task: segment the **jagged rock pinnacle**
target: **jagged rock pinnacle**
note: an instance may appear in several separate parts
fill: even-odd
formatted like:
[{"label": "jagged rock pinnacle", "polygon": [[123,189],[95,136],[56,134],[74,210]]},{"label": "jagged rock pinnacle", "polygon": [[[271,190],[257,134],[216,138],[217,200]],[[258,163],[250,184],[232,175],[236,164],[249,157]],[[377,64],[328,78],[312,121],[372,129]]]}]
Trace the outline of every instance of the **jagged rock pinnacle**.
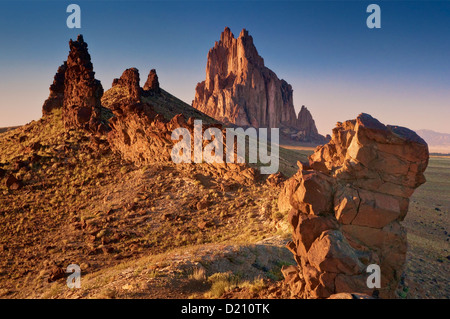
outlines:
[{"label": "jagged rock pinnacle", "polygon": [[293,104],[292,89],[287,82],[278,78],[274,72],[264,66],[264,60],[258,53],[253,43],[253,39],[244,28],[236,39],[230,29],[226,27],[220,37],[220,41],[209,51],[206,72],[206,80],[197,85],[193,107],[223,122],[227,122],[243,126],[266,127],[278,127],[282,124],[296,126],[296,116]]}]

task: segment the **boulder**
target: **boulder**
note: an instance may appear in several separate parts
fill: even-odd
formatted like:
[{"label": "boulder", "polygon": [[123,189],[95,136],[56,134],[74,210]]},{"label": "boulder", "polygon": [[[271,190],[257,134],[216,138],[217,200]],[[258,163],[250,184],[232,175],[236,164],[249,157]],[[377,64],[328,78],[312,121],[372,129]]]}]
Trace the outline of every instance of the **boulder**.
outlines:
[{"label": "boulder", "polygon": [[54,282],[65,277],[66,277],[66,275],[65,271],[62,267],[58,266],[54,266],[50,269],[50,273],[47,281],[50,282],[48,283]]},{"label": "boulder", "polygon": [[328,299],[374,299],[374,298],[370,296],[365,294],[353,293],[336,293],[338,294],[334,294],[328,297]]},{"label": "boulder", "polygon": [[11,190],[17,190],[21,188],[22,186],[22,182],[17,179],[14,175],[10,174],[7,178],[5,182],[6,187]]},{"label": "boulder", "polygon": [[332,229],[337,229],[338,225],[332,218],[307,214],[305,214],[298,210],[292,209],[288,216],[288,220],[294,229],[294,234],[293,239],[296,245],[297,254],[301,256],[307,256],[307,253],[313,243],[324,231]]},{"label": "boulder", "polygon": [[304,211],[308,214],[320,215],[330,212],[332,205],[333,198],[332,195],[333,179],[319,172],[311,171],[303,171],[302,177],[299,181],[299,185],[295,192],[290,197],[290,202],[293,207]]},{"label": "boulder", "polygon": [[280,172],[269,175],[268,178],[267,176],[266,182],[269,186],[276,187],[280,186],[286,179],[286,177]]},{"label": "boulder", "polygon": [[291,287],[291,295],[293,296],[297,296],[301,294],[304,287],[304,280],[303,280],[299,271],[298,267],[297,267],[293,265],[288,265],[290,266],[282,266],[281,271],[285,279],[285,283]]},{"label": "boulder", "polygon": [[[425,182],[424,172],[427,166],[429,156],[427,144],[416,134],[409,129],[396,126],[384,125],[369,115],[362,113],[356,119],[337,124],[330,141],[316,150],[309,158],[309,166],[300,163],[298,172],[285,182],[278,201],[280,209],[291,209],[288,219],[293,228],[293,242],[288,247],[293,253],[305,282],[299,296],[318,298],[326,298],[332,295],[342,293],[359,293],[387,298],[395,297],[395,293],[404,265],[407,248],[406,229],[399,223],[407,214],[410,197],[415,188]],[[374,263],[381,267],[381,286],[379,290],[366,287],[367,266]]]},{"label": "boulder", "polygon": [[365,267],[359,260],[357,251],[351,247],[343,235],[339,230],[330,230],[322,232],[319,237],[315,239],[307,253],[308,260],[309,264],[316,268],[321,273],[327,272],[336,273],[341,273],[349,275],[354,275],[362,272]]}]

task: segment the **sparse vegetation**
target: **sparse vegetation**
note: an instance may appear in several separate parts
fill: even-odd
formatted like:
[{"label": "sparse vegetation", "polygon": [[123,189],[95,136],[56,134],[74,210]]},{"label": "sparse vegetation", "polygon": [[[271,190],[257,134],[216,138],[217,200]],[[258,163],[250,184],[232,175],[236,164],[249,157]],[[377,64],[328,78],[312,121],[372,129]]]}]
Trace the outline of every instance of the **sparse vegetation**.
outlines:
[{"label": "sparse vegetation", "polygon": [[235,275],[230,272],[225,273],[216,273],[208,277],[208,281],[212,284],[209,292],[205,294],[206,297],[213,298],[217,298],[223,295],[227,291],[233,288],[238,287],[240,280],[239,276]]},{"label": "sparse vegetation", "polygon": [[234,289],[242,290],[243,289],[248,290],[250,294],[254,295],[259,293],[267,287],[267,283],[262,278],[258,277],[251,281],[247,280],[242,280],[241,276],[230,272],[224,273],[216,273],[207,278],[211,284],[211,288],[204,296],[208,298],[218,298],[222,297],[225,293],[230,291]]},{"label": "sparse vegetation", "polygon": [[[0,185],[0,269],[1,297],[39,297],[46,298],[79,297],[120,298],[131,297],[165,297],[169,288],[171,296],[187,296],[219,298],[237,287],[255,294],[263,293],[267,284],[266,279],[281,280],[281,266],[290,262],[274,264],[272,260],[257,261],[257,249],[253,252],[227,254],[219,255],[230,245],[242,247],[276,235],[288,239],[290,232],[277,228],[286,216],[286,212],[279,212],[277,206],[278,190],[263,183],[248,187],[244,186],[225,191],[218,185],[205,185],[200,176],[195,176],[172,165],[155,165],[138,168],[108,150],[106,136],[100,137],[101,146],[93,144],[88,133],[76,130],[66,131],[61,120],[61,112],[57,109],[52,115],[18,128],[0,134],[0,168],[15,175],[23,184],[20,190],[7,189],[4,177]],[[441,240],[447,220],[450,203],[447,195],[450,160],[443,158],[432,158],[426,174],[428,182],[412,197],[409,214],[405,221],[411,230],[407,238],[417,257],[408,263],[412,276],[421,276],[414,272],[414,264],[433,258],[432,266],[441,269],[448,264],[447,254],[448,236]],[[82,288],[78,293],[68,290],[63,279],[54,283],[47,283],[52,266],[66,267],[70,262],[82,265]],[[296,161],[305,157],[310,151],[280,149],[280,165],[287,177],[297,170]],[[433,234],[425,233],[410,218],[421,221],[426,228],[425,214],[432,214]],[[190,274],[177,260],[189,250],[188,260],[202,263],[206,267],[190,266]],[[197,202],[207,199],[208,206],[198,210]],[[406,298],[417,292],[417,288],[410,288]],[[220,260],[226,267],[219,268],[213,260]],[[276,251],[273,260],[284,260]],[[202,250],[211,245],[213,253]],[[430,208],[430,197],[437,204]],[[124,289],[127,281],[132,283]]]},{"label": "sparse vegetation", "polygon": [[206,274],[205,268],[201,267],[195,267],[192,271],[192,272],[188,277],[189,279],[200,282],[204,282],[207,279]]},{"label": "sparse vegetation", "polygon": [[[86,294],[101,289],[116,277],[110,267],[126,265],[128,260],[166,252],[177,248],[216,243],[245,243],[254,242],[275,232],[270,212],[266,215],[259,215],[259,198],[274,199],[278,194],[264,184],[253,187],[242,187],[227,193],[217,187],[205,187],[197,177],[170,165],[148,166],[144,170],[122,161],[119,156],[105,148],[94,151],[89,133],[75,130],[65,131],[59,109],[52,114],[18,129],[0,134],[2,149],[0,160],[3,169],[14,172],[14,166],[27,161],[34,154],[40,156],[38,160],[20,168],[13,174],[23,182],[22,190],[7,189],[3,181],[0,185],[0,221],[3,226],[0,231],[0,247],[4,256],[0,261],[0,269],[9,268],[8,272],[0,271],[0,279],[9,296],[22,296],[35,297],[65,293],[64,288],[60,291],[46,283],[53,264],[64,267],[71,263],[82,264]],[[145,273],[147,279],[160,280],[160,270],[147,271],[143,268],[133,270],[137,278]],[[106,268],[111,272],[107,279],[90,282],[88,277]],[[195,205],[203,198],[208,198],[209,206],[199,211]],[[28,279],[29,289],[18,289]],[[28,278],[38,277],[42,279],[30,283]],[[22,260],[33,260],[33,263],[22,264]],[[106,136],[99,141],[107,146]],[[105,298],[113,293],[104,291]]]}]

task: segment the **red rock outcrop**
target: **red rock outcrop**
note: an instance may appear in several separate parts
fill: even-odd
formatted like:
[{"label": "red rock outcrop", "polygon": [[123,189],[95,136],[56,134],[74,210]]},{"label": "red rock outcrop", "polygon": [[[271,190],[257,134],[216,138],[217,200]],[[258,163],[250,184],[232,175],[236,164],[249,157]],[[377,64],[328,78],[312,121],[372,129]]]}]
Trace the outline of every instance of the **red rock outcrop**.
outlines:
[{"label": "red rock outcrop", "polygon": [[[175,116],[169,121],[164,119],[162,115],[157,113],[150,104],[144,103],[135,103],[133,104],[123,104],[120,106],[116,106],[113,110],[115,116],[110,121],[111,131],[108,135],[108,140],[112,150],[120,153],[123,158],[134,163],[139,166],[148,165],[159,163],[173,164],[171,153],[174,146],[178,141],[171,139],[172,133],[176,128],[186,128],[190,133],[191,137],[191,141],[194,141],[194,119],[190,118],[187,122],[183,115],[179,114]],[[178,163],[177,167],[186,171],[199,172],[220,180],[225,184],[230,183],[250,184],[254,182],[256,178],[256,171],[245,164],[225,163],[199,163],[195,164],[187,163]],[[221,125],[210,125],[209,127],[221,128]],[[194,159],[194,152],[192,147],[191,151],[192,157],[192,162]],[[203,147],[210,142],[203,141]],[[222,146],[225,150],[225,138]],[[203,127],[202,135],[207,127]],[[221,132],[225,135],[225,129]]]},{"label": "red rock outcrop", "polygon": [[22,182],[15,177],[14,175],[10,174],[7,179],[6,178],[5,184],[7,188],[13,190],[17,190],[21,188],[22,186]]},{"label": "red rock outcrop", "polygon": [[326,298],[337,293],[362,293],[371,295],[375,290],[367,287],[367,265],[378,264],[381,270],[381,287],[378,291],[380,297],[389,298],[395,297],[395,293],[404,265],[407,247],[406,231],[400,223],[408,212],[409,198],[417,187],[425,182],[424,173],[428,163],[429,154],[427,144],[411,130],[396,126],[386,126],[367,114],[360,114],[357,119],[338,124],[333,131],[332,139],[328,144],[318,147],[309,159],[309,164],[299,163],[300,170],[285,183],[278,202],[281,211],[290,210],[288,218],[293,228],[293,240],[288,246],[298,263],[296,271],[290,270],[286,279],[291,285],[293,293],[303,298]]},{"label": "red rock outcrop", "polygon": [[88,53],[87,44],[80,34],[75,41],[69,40],[70,51],[67,61],[67,68],[65,72],[64,89],[63,117],[64,123],[66,128],[81,128],[93,131],[97,131],[100,125],[100,120],[101,98],[103,94],[103,89],[100,81],[95,79],[90,54]]},{"label": "red rock outcrop", "polygon": [[138,69],[134,68],[130,68],[125,70],[120,78],[118,80],[117,78],[113,80],[112,87],[118,86],[124,89],[126,95],[130,98],[130,102],[136,102],[134,103],[140,102],[141,92],[140,82],[140,78]]},{"label": "red rock outcrop", "polygon": [[278,127],[282,124],[296,126],[296,116],[293,104],[293,94],[292,87],[285,81],[278,78],[274,72],[264,66],[264,60],[258,53],[253,43],[253,38],[249,35],[247,30],[243,29],[237,39],[234,36],[227,26],[221,35],[220,39],[208,53],[206,72],[206,80],[197,85],[193,107],[214,118],[225,123],[231,123],[241,126],[268,127]]},{"label": "red rock outcrop", "polygon": [[149,95],[157,95],[161,93],[161,91],[157,74],[155,69],[152,69],[149,74],[146,83],[145,83],[143,88],[144,92],[144,94]]},{"label": "red rock outcrop", "polygon": [[42,112],[44,117],[49,114],[54,110],[58,108],[62,108],[64,101],[64,92],[65,88],[64,84],[65,80],[65,74],[67,67],[67,63],[65,60],[64,63],[58,68],[57,72],[54,77],[54,80],[50,87],[50,93],[48,99],[44,102]]},{"label": "red rock outcrop", "polygon": [[309,110],[303,105],[302,105],[301,109],[298,114],[297,120],[295,125],[298,130],[298,132],[294,134],[291,138],[301,141],[307,142],[311,142],[324,143],[328,142],[327,138],[326,138],[319,134],[313,118]]},{"label": "red rock outcrop", "polygon": [[303,105],[302,105],[301,109],[298,115],[297,122],[297,127],[301,127],[305,132],[305,136],[312,135],[318,135],[318,131],[316,127],[315,122],[311,114],[307,108]]}]

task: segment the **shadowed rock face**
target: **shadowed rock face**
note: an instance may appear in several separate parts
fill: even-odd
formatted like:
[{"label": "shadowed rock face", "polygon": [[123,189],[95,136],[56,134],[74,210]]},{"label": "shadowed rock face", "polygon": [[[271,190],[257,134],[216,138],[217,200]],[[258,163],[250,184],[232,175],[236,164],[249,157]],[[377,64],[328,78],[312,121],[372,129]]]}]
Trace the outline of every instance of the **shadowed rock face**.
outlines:
[{"label": "shadowed rock face", "polygon": [[147,80],[143,88],[144,92],[144,94],[149,95],[153,95],[162,93],[161,92],[158,77],[155,69],[152,69],[149,73]]},{"label": "shadowed rock face", "polygon": [[77,127],[96,131],[100,124],[100,112],[101,104],[100,100],[103,94],[103,89],[100,81],[95,79],[90,55],[89,55],[86,42],[80,34],[76,41],[69,40],[70,51],[67,61],[67,68],[65,72],[64,87],[63,119],[66,128]]},{"label": "shadowed rock face", "polygon": [[275,73],[264,66],[264,60],[259,55],[253,43],[253,38],[249,35],[247,30],[243,29],[238,38],[234,37],[229,28],[225,28],[220,39],[209,51],[206,70],[206,80],[197,85],[193,107],[222,122],[235,124],[241,126],[268,127],[280,127],[280,124],[296,126],[296,116],[293,104],[293,93],[292,88],[286,81],[278,79]]},{"label": "shadowed rock face", "polygon": [[310,136],[314,136],[318,135],[318,131],[315,125],[315,121],[314,121],[312,116],[308,109],[303,105],[298,115],[297,122],[297,127],[301,128],[305,131],[305,135]]},{"label": "shadowed rock face", "polygon": [[381,297],[393,298],[403,269],[407,248],[406,231],[400,223],[408,212],[409,198],[415,189],[425,182],[424,172],[428,164],[429,153],[427,144],[415,133],[409,129],[395,126],[386,126],[367,114],[360,114],[356,119],[337,124],[330,142],[316,149],[315,153],[311,155],[309,165],[299,163],[300,169],[293,177],[286,182],[278,202],[280,210],[289,210],[289,221],[293,228],[293,241],[287,246],[293,253],[298,265],[296,270],[285,271],[293,293],[304,298],[326,298],[336,293],[363,293],[371,295],[374,291],[366,286],[367,275],[366,269],[369,264],[378,264],[381,270],[381,286],[379,293]]},{"label": "shadowed rock face", "polygon": [[65,85],[64,87],[65,77],[65,73],[67,69],[67,64],[65,60],[64,63],[58,68],[57,72],[54,77],[54,81],[50,87],[50,94],[47,100],[44,102],[42,112],[44,117],[45,116],[52,112],[53,109],[62,108],[64,101],[64,93]]},{"label": "shadowed rock face", "polygon": [[299,131],[293,136],[290,138],[298,140],[302,141],[309,142],[325,143],[330,140],[319,134],[315,124],[315,122],[311,114],[307,108],[303,105],[299,111],[296,123],[296,127]]}]

